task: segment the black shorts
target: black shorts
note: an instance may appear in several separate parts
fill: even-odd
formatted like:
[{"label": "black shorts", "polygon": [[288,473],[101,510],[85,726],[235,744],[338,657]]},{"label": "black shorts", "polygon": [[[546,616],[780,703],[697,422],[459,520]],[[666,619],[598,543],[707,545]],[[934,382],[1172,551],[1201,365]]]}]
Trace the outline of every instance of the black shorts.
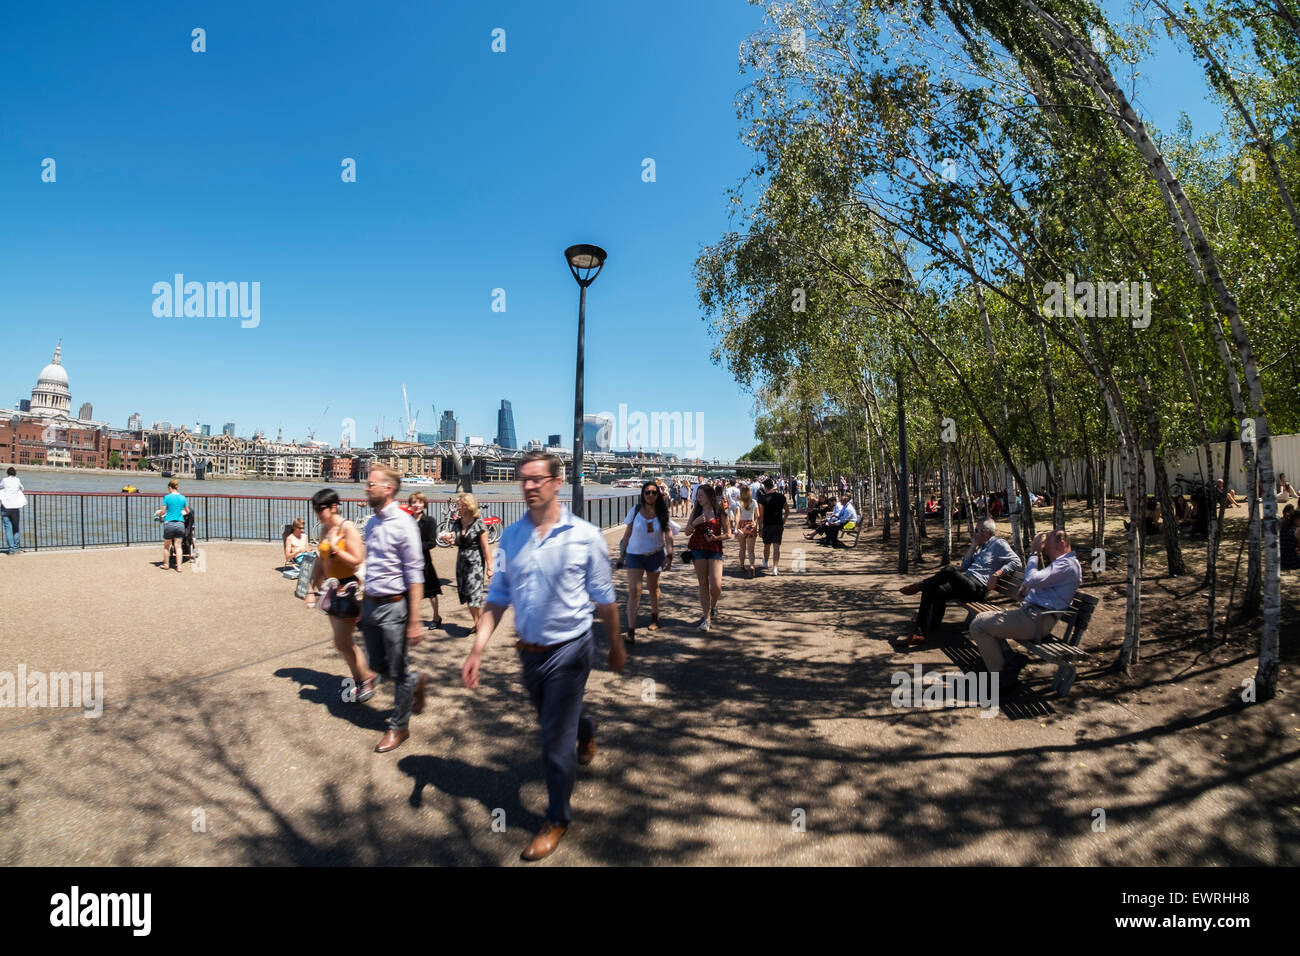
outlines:
[{"label": "black shorts", "polygon": [[780,524],[763,524],[761,532],[762,541],[766,544],[781,544],[784,526]]}]

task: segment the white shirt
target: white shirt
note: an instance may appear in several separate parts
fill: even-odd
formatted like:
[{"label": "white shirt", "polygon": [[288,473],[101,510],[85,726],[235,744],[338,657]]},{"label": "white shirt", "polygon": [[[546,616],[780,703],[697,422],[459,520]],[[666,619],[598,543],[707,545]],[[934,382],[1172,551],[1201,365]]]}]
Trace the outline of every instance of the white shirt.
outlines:
[{"label": "white shirt", "polygon": [[[632,532],[627,545],[627,553],[640,555],[653,554],[663,549],[663,530],[657,518],[646,519],[642,513],[640,507],[634,507],[628,514],[624,524],[632,524]],[[655,527],[652,533],[647,527],[650,523]]]},{"label": "white shirt", "polygon": [[727,487],[726,494],[730,509],[734,510],[739,507],[740,495],[739,487],[734,485]]},{"label": "white shirt", "polygon": [[21,481],[17,476],[7,476],[0,480],[0,507],[17,509],[25,506],[26,500]]},{"label": "white shirt", "polygon": [[751,494],[756,500],[763,491],[763,487],[761,483],[757,481],[753,481],[750,485]]}]

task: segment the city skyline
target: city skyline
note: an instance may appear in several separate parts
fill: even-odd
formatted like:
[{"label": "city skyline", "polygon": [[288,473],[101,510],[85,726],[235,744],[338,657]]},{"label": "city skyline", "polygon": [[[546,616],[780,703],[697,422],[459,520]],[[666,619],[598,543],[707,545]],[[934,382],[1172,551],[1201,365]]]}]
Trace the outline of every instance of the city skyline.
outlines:
[{"label": "city skyline", "polygon": [[[0,251],[10,268],[4,307],[23,332],[8,341],[0,394],[22,400],[58,335],[78,370],[79,396],[108,421],[240,422],[243,429],[338,441],[351,421],[357,443],[403,434],[402,382],[414,408],[460,408],[460,435],[497,435],[494,405],[510,394],[518,436],[571,436],[578,292],[562,256],[567,245],[592,241],[609,251],[608,263],[587,294],[584,410],[705,415],[703,456],[732,459],[754,447],[754,396],[733,380],[700,307],[694,270],[699,251],[731,227],[729,193],[753,162],[736,126],[737,50],[763,24],[763,10],[749,5],[665,2],[652,18],[585,0],[557,11],[517,4],[501,9],[499,25],[471,8],[377,7],[362,18],[327,0],[307,19],[291,9],[236,0],[201,13],[208,46],[192,51],[189,25],[162,8],[125,19],[103,5],[17,6],[0,41],[0,70],[6,82],[6,148],[0,155],[7,224]],[[1169,129],[1184,108],[1198,127],[1219,110],[1157,83],[1162,63],[1182,64],[1178,53],[1159,52],[1135,84],[1134,98]],[[552,67],[557,57],[605,78],[571,110],[572,79]],[[78,71],[49,71],[65,55],[65,17],[98,42],[80,48]],[[241,117],[216,137],[210,121],[175,123],[159,156],[157,116],[208,116]],[[494,53],[491,31],[500,25],[510,40]],[[355,64],[340,89],[335,64]],[[430,62],[427,38],[437,36],[439,57]]]}]

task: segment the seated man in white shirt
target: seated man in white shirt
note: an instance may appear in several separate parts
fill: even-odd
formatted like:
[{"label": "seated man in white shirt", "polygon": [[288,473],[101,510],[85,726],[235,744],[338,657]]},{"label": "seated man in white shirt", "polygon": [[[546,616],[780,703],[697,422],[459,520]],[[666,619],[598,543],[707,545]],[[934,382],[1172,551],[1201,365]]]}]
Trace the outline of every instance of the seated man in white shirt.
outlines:
[{"label": "seated man in white shirt", "polygon": [[840,510],[828,520],[825,527],[827,543],[832,547],[846,547],[838,539],[839,530],[851,522],[856,522],[859,517],[848,493],[841,496]]},{"label": "seated man in white shirt", "polygon": [[812,532],[805,533],[804,537],[809,540],[826,533],[832,524],[838,521],[843,511],[843,502],[836,502],[824,519],[818,522],[816,526]]}]

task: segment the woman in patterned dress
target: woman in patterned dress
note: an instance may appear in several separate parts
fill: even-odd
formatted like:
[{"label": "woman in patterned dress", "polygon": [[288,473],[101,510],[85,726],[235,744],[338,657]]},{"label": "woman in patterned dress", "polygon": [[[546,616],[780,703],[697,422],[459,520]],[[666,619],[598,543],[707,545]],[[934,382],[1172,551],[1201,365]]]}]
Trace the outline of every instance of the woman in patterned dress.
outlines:
[{"label": "woman in patterned dress", "polygon": [[474,494],[462,493],[457,498],[459,517],[452,526],[458,551],[456,570],[457,586],[460,602],[469,607],[476,628],[484,603],[486,588],[492,577],[492,554],[486,527],[480,517],[478,505]]}]

